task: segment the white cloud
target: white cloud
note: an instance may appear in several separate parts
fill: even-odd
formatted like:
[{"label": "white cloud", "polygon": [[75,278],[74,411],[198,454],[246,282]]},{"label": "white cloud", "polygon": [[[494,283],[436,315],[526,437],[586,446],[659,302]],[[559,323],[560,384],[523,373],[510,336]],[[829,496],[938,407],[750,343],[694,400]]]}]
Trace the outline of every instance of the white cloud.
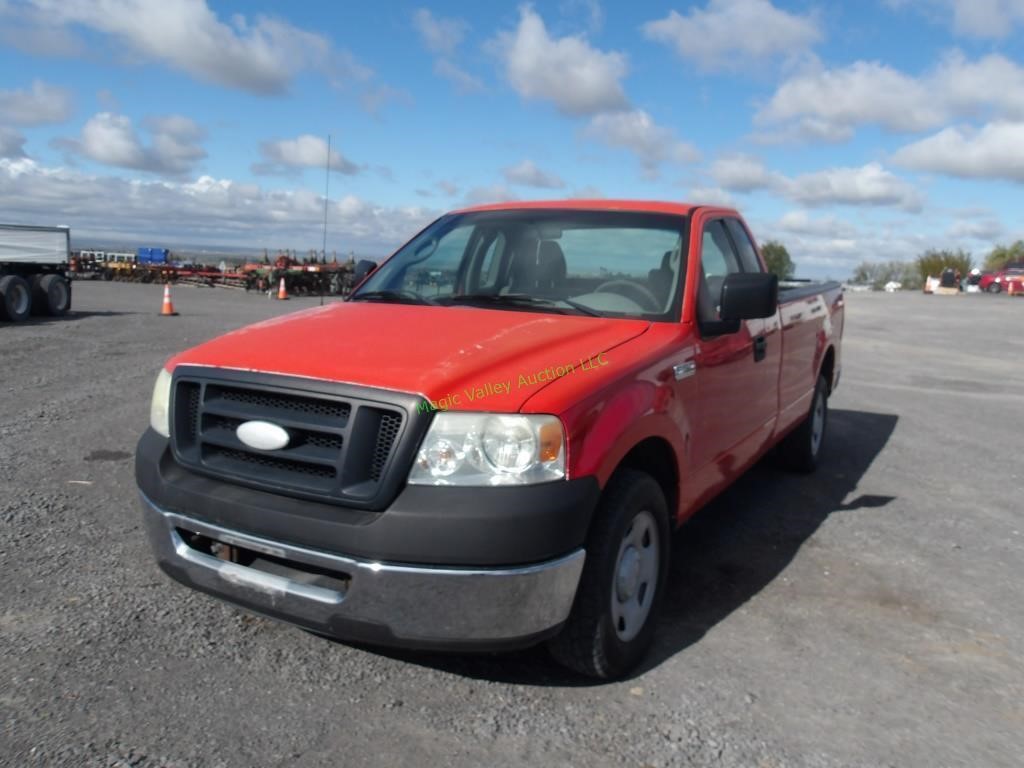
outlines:
[{"label": "white cloud", "polygon": [[790,78],[779,87],[766,107],[757,114],[758,123],[778,122],[799,118],[803,121],[816,121],[818,126],[847,128],[851,125],[874,122],[892,130],[913,131],[925,129],[942,121],[945,115],[943,109],[930,95],[924,83],[879,62],[859,61],[845,68],[807,72]]},{"label": "white cloud", "polygon": [[693,8],[684,16],[672,9],[664,19],[648,22],[641,27],[647,38],[673,46],[679,56],[696,62],[706,70],[731,69],[779,56],[792,56],[805,50],[823,38],[816,17],[792,14],[775,7],[769,0],[709,0],[706,8]]},{"label": "white cloud", "polygon": [[711,170],[711,175],[719,185],[725,189],[740,192],[747,192],[776,186],[780,180],[780,175],[769,171],[760,159],[748,155],[732,154],[717,159],[713,164]]},{"label": "white cloud", "polygon": [[470,74],[449,60],[442,58],[436,60],[434,66],[434,73],[453,82],[459,90],[466,93],[483,90],[484,86],[482,80],[475,76]]},{"label": "white cloud", "polygon": [[951,224],[947,231],[948,237],[959,240],[977,240],[991,243],[1001,237],[1005,231],[1001,222],[990,214],[973,214],[959,219]]},{"label": "white cloud", "polygon": [[582,15],[590,32],[597,33],[602,29],[604,22],[604,13],[599,0],[563,0],[559,5],[559,9],[563,16]]},{"label": "white cloud", "polygon": [[517,200],[519,197],[506,186],[502,184],[493,184],[495,185],[481,186],[474,187],[468,190],[465,196],[464,201],[466,205],[479,205]]},{"label": "white cloud", "polygon": [[1009,36],[1017,24],[1024,24],[1024,0],[887,0],[888,5],[898,8],[909,6],[919,7],[929,14],[940,11],[949,18],[956,33],[970,37],[999,39]]},{"label": "white cloud", "polygon": [[456,196],[459,192],[459,186],[453,182],[446,180],[441,180],[436,182],[435,186],[442,194],[449,196]]},{"label": "white cloud", "polygon": [[814,206],[837,204],[860,206],[894,206],[916,212],[921,210],[921,198],[912,185],[888,171],[878,163],[873,162],[860,167],[838,167],[801,175],[787,180],[782,184],[782,191],[789,198],[803,205]]},{"label": "white cloud", "polygon": [[652,178],[657,175],[659,166],[667,162],[682,164],[697,160],[701,155],[694,146],[677,138],[672,130],[657,124],[646,111],[636,109],[631,111],[600,114],[593,117],[585,130],[585,135],[613,147],[625,148],[637,155],[647,175]]},{"label": "white cloud", "polygon": [[[59,201],[60,222],[71,225],[72,234],[132,238],[160,237],[172,245],[182,242],[183,233],[187,233],[187,243],[260,247],[290,244],[294,248],[320,247],[324,210],[323,197],[307,190],[266,189],[258,185],[202,176],[191,182],[149,181],[99,176],[61,168],[46,168],[28,159],[0,161],[0,210],[14,220],[45,221],[54,219],[55,201]],[[351,195],[329,202],[329,236],[336,247],[384,253],[394,248],[435,217],[439,212],[417,206],[399,207],[381,206]]]},{"label": "white cloud", "polygon": [[[288,175],[305,168],[324,169],[328,155],[328,147],[325,139],[304,133],[296,138],[264,142],[260,144],[261,161],[252,166],[253,173],[262,174],[275,174]],[[333,147],[330,151],[330,166],[333,171],[347,175],[355,175],[363,169],[345,157]]]},{"label": "white cloud", "polygon": [[711,168],[711,175],[720,186],[730,191],[741,192],[767,190],[805,206],[814,207],[833,204],[861,206],[895,206],[914,213],[921,210],[921,196],[911,184],[890,172],[878,163],[871,163],[858,167],[836,167],[791,177],[768,169],[759,158],[746,155],[727,155],[715,161]]},{"label": "white cloud", "polygon": [[606,197],[602,190],[595,185],[586,185],[576,188],[572,191],[571,198],[579,200],[598,199],[602,199]]},{"label": "white cloud", "polygon": [[346,52],[334,52],[324,35],[298,28],[276,18],[260,15],[250,20],[240,14],[233,15],[229,23],[220,20],[203,0],[30,0],[31,4],[53,24],[79,25],[113,37],[121,44],[128,46],[140,57],[156,60],[201,80],[258,94],[271,94],[285,91],[293,77],[300,71],[319,68],[333,78],[366,79],[370,73]]},{"label": "white cloud", "polygon": [[964,178],[1004,179],[1024,183],[1024,123],[996,122],[988,124],[976,131],[969,128],[949,127],[931,136],[901,148],[891,157],[894,163],[916,170],[932,172]]},{"label": "white cloud", "polygon": [[0,90],[0,119],[7,123],[26,126],[65,122],[72,115],[72,94],[66,89],[51,85],[39,80],[34,80],[28,90]]},{"label": "white cloud", "polygon": [[465,20],[456,18],[445,18],[434,16],[429,9],[419,8],[413,16],[413,22],[427,50],[435,55],[434,73],[453,82],[460,91],[467,92],[483,90],[482,81],[459,66],[454,61],[457,50],[470,26]]},{"label": "white cloud", "polygon": [[954,117],[990,113],[997,117],[1024,118],[1024,67],[999,54],[991,54],[973,61],[954,50],[931,71],[920,77],[914,77],[879,62],[858,61],[846,67],[835,69],[814,68],[794,75],[780,85],[770,100],[755,116],[755,122],[762,126],[784,124],[783,137],[836,141],[848,139],[856,126],[874,123],[892,132],[917,132],[941,126]]},{"label": "white cloud", "polygon": [[440,56],[452,56],[463,39],[468,28],[468,24],[462,19],[435,17],[429,9],[421,8],[416,11],[413,18],[415,26],[424,44],[429,51]]},{"label": "white cloud", "polygon": [[785,213],[780,219],[777,226],[781,231],[792,234],[817,236],[843,240],[848,240],[857,236],[857,230],[853,225],[833,216],[813,217],[805,210],[793,210]]},{"label": "white cloud", "polygon": [[549,189],[560,189],[566,186],[564,180],[556,175],[543,171],[532,161],[527,159],[515,165],[503,169],[502,173],[507,182],[518,185]]},{"label": "white cloud", "polygon": [[720,187],[694,187],[689,190],[688,196],[688,200],[695,204],[703,204],[730,207],[735,207],[735,201],[728,191]]},{"label": "white cloud", "polygon": [[206,157],[206,153],[199,143],[204,135],[202,129],[190,119],[175,115],[149,118],[143,122],[152,137],[149,146],[144,145],[128,116],[101,111],[89,119],[82,128],[80,137],[76,139],[60,139],[55,142],[57,146],[106,165],[170,175],[181,175],[191,170],[197,162]]},{"label": "white cloud", "polygon": [[591,46],[583,35],[551,38],[541,17],[529,6],[521,6],[519,25],[514,31],[502,31],[487,46],[501,60],[507,81],[522,98],[551,101],[561,113],[572,115],[591,115],[606,111],[625,108],[628,104],[621,82],[627,72],[627,56],[618,52],[605,52]]},{"label": "white cloud", "polygon": [[24,148],[25,138],[18,132],[11,128],[0,126],[0,158],[6,158],[15,159],[25,157]]}]

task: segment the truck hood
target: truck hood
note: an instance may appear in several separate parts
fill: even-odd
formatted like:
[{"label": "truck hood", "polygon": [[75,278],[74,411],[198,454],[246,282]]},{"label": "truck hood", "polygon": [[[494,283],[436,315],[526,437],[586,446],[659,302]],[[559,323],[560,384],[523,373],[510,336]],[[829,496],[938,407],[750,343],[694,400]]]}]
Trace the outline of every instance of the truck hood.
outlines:
[{"label": "truck hood", "polygon": [[590,366],[615,364],[614,353],[597,357],[649,329],[649,321],[510,311],[454,306],[442,307],[361,302],[344,302],[302,311],[239,329],[179,354],[167,363],[168,369],[185,364],[289,375],[395,390],[424,395],[442,409],[514,412],[520,409],[526,400],[558,376],[584,371]]}]

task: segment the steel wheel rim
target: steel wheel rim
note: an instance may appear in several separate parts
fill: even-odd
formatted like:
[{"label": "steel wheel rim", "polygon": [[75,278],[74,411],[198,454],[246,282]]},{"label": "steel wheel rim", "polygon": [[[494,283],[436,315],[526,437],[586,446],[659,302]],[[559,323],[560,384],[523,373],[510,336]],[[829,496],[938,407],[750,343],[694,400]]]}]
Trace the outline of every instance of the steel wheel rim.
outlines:
[{"label": "steel wheel rim", "polygon": [[55,310],[61,311],[66,307],[68,299],[68,292],[67,285],[62,281],[57,281],[54,285],[54,292],[56,299],[53,304]]},{"label": "steel wheel rim", "polygon": [[654,599],[659,569],[660,552],[657,526],[653,513],[643,510],[634,517],[623,536],[619,549],[613,574],[611,593],[611,612],[614,629],[619,639],[626,642],[635,638],[644,627]]},{"label": "steel wheel rim", "polygon": [[13,306],[14,314],[19,315],[26,313],[29,309],[30,305],[30,296],[28,291],[23,284],[16,282],[11,286],[11,291],[13,299]]},{"label": "steel wheel rim", "polygon": [[812,418],[811,441],[811,448],[812,454],[817,455],[823,436],[825,420],[825,401],[824,394],[819,392],[815,399],[814,408]]}]

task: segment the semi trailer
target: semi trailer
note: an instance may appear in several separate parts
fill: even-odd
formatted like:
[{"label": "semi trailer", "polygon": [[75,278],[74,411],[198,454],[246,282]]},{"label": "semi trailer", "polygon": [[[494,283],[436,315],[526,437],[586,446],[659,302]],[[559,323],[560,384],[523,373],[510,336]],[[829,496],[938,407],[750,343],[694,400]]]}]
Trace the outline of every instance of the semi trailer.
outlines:
[{"label": "semi trailer", "polygon": [[23,321],[31,314],[58,316],[66,314],[71,305],[71,286],[68,276],[70,235],[68,227],[50,227],[0,224],[0,320]]}]

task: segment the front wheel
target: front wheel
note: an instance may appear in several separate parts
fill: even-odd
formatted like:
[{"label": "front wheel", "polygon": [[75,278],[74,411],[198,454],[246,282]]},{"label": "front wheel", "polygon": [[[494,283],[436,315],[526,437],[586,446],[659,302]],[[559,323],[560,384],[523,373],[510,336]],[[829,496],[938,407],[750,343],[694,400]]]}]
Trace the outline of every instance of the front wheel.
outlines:
[{"label": "front wheel", "polygon": [[624,468],[614,475],[603,495],[587,544],[586,561],[570,617],[560,634],[548,642],[551,653],[560,663],[584,675],[605,679],[623,676],[640,662],[652,643],[661,598],[668,569],[670,533],[666,500],[659,484],[647,473]]},{"label": "front wheel", "polygon": [[989,284],[987,288],[987,292],[996,294],[1001,291],[1001,287],[1000,283],[993,282]]}]

